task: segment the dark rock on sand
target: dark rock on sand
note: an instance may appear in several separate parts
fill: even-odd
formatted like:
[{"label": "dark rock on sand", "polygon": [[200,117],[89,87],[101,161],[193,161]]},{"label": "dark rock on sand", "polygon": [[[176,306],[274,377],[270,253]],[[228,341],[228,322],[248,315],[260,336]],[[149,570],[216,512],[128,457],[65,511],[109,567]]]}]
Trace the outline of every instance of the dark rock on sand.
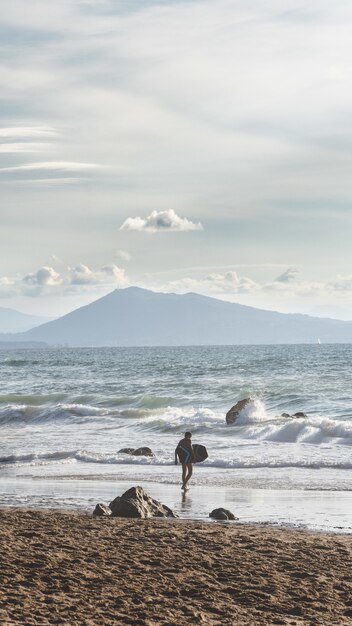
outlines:
[{"label": "dark rock on sand", "polygon": [[152,451],[149,447],[141,447],[136,449],[132,448],[124,448],[119,450],[118,453],[131,454],[131,455],[140,456],[146,456],[153,457],[154,455]]},{"label": "dark rock on sand", "polygon": [[238,518],[232,513],[228,510],[223,508],[217,508],[212,511],[209,515],[209,517],[210,517],[217,520],[238,520]]},{"label": "dark rock on sand", "polygon": [[238,417],[240,413],[248,404],[252,402],[252,398],[247,398],[237,402],[226,414],[226,422],[227,424],[231,424],[235,423],[235,422]]},{"label": "dark rock on sand", "polygon": [[109,506],[103,503],[98,503],[95,508],[93,512],[93,516],[111,516],[112,514],[112,512]]},{"label": "dark rock on sand", "polygon": [[177,517],[170,508],[149,496],[141,486],[131,488],[120,497],[115,498],[109,505],[113,517],[143,518],[158,517]]}]

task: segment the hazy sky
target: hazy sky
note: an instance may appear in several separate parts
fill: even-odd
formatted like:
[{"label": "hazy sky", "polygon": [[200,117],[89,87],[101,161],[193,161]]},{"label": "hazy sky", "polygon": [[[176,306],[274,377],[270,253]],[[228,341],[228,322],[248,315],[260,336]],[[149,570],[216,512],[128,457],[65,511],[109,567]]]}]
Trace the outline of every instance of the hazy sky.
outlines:
[{"label": "hazy sky", "polygon": [[320,314],[352,319],[352,149],[352,3],[348,0],[208,0],[195,1],[77,0],[13,0],[0,3],[0,146],[1,230],[0,305],[32,313],[59,315],[88,302],[119,286],[138,285],[156,290],[183,292],[194,291],[264,308]]}]

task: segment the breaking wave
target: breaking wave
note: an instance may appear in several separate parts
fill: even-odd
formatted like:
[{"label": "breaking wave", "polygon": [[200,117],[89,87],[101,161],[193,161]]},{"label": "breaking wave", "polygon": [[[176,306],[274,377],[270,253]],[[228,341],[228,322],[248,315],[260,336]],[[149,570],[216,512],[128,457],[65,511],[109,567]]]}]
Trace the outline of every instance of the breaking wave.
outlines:
[{"label": "breaking wave", "polygon": [[[245,408],[240,414],[234,425],[228,426],[225,421],[224,411],[216,410],[206,407],[185,407],[164,405],[171,399],[145,396],[135,399],[134,405],[110,407],[107,401],[102,407],[82,402],[50,402],[41,404],[37,396],[18,396],[0,396],[0,425],[31,425],[47,423],[59,423],[79,426],[88,422],[92,428],[101,428],[114,425],[147,434],[168,434],[177,436],[187,430],[203,435],[207,438],[214,438],[230,445],[232,441],[291,443],[303,443],[315,445],[326,444],[352,445],[352,421],[347,419],[337,420],[325,416],[311,415],[304,418],[291,418],[276,416],[267,411],[261,400],[256,400]],[[9,402],[1,403],[6,398]]]},{"label": "breaking wave", "polygon": [[[47,465],[53,463],[65,464],[78,462],[90,464],[113,465],[162,466],[174,466],[171,450],[166,454],[156,454],[154,458],[144,457],[135,457],[120,453],[104,453],[82,450],[74,451],[64,451],[41,453],[13,454],[0,457],[0,464],[7,465]],[[269,454],[259,459],[252,457],[241,458],[238,454],[232,458],[223,458],[219,456],[211,457],[201,464],[204,467],[231,469],[295,468],[316,469],[328,468],[333,469],[352,469],[352,459],[348,458],[333,459],[328,457],[318,458],[312,458],[308,456],[299,458],[289,457],[284,458],[280,455]]]}]

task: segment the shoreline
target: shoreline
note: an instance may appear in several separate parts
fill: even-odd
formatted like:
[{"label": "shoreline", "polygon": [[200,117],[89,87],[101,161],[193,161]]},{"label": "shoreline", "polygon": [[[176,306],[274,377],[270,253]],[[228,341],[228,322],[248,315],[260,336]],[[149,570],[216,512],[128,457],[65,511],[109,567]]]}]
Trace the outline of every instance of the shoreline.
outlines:
[{"label": "shoreline", "polygon": [[108,503],[131,487],[140,484],[153,497],[169,506],[180,518],[207,521],[210,511],[215,508],[223,507],[231,510],[241,522],[292,528],[305,528],[318,531],[348,534],[352,532],[352,492],[281,489],[265,489],[244,488],[234,485],[192,484],[188,492],[184,495],[180,488],[180,484],[160,482],[153,471],[142,479],[142,475],[119,477],[78,477],[73,475],[69,478],[56,476],[45,477],[2,476],[0,491],[0,506],[40,509],[58,509],[92,511],[98,502]]},{"label": "shoreline", "polygon": [[18,625],[85,624],[163,626],[186,624],[202,624],[232,626],[308,625],[321,626],[350,624],[352,615],[350,563],[352,559],[352,536],[238,522],[208,522],[186,519],[152,519],[96,518],[80,510],[72,511],[8,507],[0,507],[0,537],[2,560],[0,594],[0,619],[3,626]]}]

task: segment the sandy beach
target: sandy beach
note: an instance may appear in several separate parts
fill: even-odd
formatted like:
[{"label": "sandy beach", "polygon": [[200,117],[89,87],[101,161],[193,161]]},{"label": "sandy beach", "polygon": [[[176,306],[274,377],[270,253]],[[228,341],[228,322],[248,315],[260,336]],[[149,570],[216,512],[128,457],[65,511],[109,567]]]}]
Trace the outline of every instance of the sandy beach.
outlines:
[{"label": "sandy beach", "polygon": [[180,520],[139,520],[96,518],[81,512],[4,508],[0,510],[1,546],[0,622],[4,626],[13,624],[44,625],[156,625],[207,624],[211,625],[268,626],[272,624],[322,626],[350,624],[352,619],[352,579],[351,575],[352,537],[254,525],[196,522]]}]

